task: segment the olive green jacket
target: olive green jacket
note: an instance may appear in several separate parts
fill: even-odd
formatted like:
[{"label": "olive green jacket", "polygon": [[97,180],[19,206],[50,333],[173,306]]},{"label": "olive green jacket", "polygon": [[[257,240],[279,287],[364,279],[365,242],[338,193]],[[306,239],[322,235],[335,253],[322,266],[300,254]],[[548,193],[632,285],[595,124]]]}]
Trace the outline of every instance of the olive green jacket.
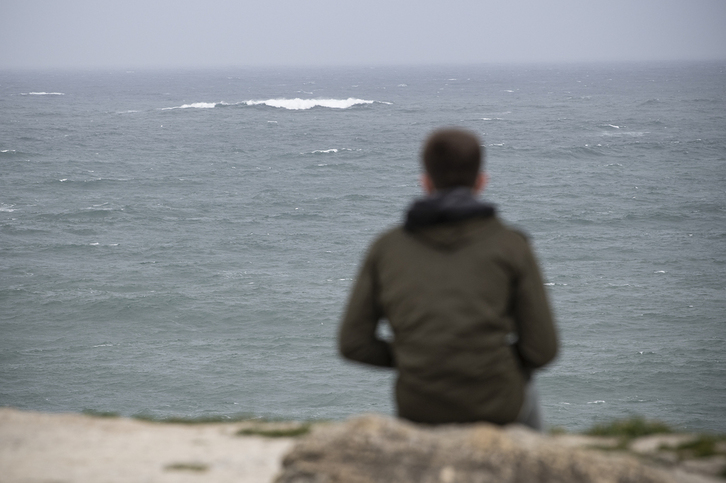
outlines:
[{"label": "olive green jacket", "polygon": [[[527,240],[522,234],[503,225],[495,215],[429,226],[413,231],[398,227],[380,236],[370,248],[361,268],[340,327],[339,350],[344,357],[358,362],[397,369],[396,398],[399,416],[413,421],[436,424],[443,423],[485,421],[504,425],[515,420],[522,404],[524,387],[532,370],[550,362],[558,352],[556,330],[537,263]],[[393,341],[389,343],[375,335],[381,319],[387,319],[393,331]]]}]

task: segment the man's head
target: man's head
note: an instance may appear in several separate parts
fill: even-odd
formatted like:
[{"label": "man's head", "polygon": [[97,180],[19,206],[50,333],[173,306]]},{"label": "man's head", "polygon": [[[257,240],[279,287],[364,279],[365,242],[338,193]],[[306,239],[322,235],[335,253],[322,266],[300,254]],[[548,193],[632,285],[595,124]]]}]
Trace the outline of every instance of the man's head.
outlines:
[{"label": "man's head", "polygon": [[438,130],[432,133],[425,143],[422,155],[425,170],[424,185],[427,191],[444,190],[459,187],[468,187],[476,191],[482,189],[486,181],[480,170],[483,164],[484,150],[475,134],[456,128]]}]

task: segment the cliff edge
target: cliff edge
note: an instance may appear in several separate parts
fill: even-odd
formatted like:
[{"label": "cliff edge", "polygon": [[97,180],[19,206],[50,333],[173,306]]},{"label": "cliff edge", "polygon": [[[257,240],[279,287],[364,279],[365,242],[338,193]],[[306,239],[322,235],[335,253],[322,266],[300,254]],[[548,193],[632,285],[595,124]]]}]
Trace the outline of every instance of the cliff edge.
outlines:
[{"label": "cliff edge", "polygon": [[312,424],[293,422],[266,422],[258,420],[191,424],[150,422],[118,417],[109,418],[77,414],[47,414],[0,408],[0,480],[7,483],[62,482],[92,483],[141,481],[156,482],[321,483],[415,482],[419,483],[556,482],[619,482],[703,483],[721,481],[726,462],[723,440],[716,440],[716,453],[699,457],[693,451],[701,441],[698,435],[674,434],[628,439],[574,435],[543,435],[519,426],[499,427],[487,424],[427,427],[377,415],[365,415],[342,422]]}]

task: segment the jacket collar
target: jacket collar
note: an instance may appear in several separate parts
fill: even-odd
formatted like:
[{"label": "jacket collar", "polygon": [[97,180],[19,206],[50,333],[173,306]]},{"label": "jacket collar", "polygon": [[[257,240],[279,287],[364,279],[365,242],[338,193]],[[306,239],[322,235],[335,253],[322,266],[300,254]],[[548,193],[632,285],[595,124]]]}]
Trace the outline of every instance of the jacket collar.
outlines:
[{"label": "jacket collar", "polygon": [[404,229],[411,231],[434,225],[461,221],[476,217],[491,217],[496,213],[493,205],[477,200],[470,189],[466,187],[458,187],[449,190],[437,191],[431,195],[417,200],[413,203],[407,212]]}]

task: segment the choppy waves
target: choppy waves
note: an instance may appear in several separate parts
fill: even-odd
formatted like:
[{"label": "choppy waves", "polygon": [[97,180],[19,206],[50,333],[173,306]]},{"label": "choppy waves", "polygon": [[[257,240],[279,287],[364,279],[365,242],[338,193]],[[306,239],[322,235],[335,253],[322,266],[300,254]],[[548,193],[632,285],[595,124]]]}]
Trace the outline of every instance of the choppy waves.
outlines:
[{"label": "choppy waves", "polygon": [[0,152],[0,159],[17,159],[21,158],[23,159],[31,156],[31,154],[26,152],[18,151],[14,149],[2,149]]},{"label": "choppy waves", "polygon": [[346,109],[360,105],[367,105],[377,103],[390,105],[391,102],[360,99],[356,98],[338,99],[329,98],[327,99],[276,98],[264,100],[248,100],[235,103],[219,102],[197,102],[178,106],[161,108],[161,110],[190,109],[190,108],[201,109],[209,109],[218,107],[239,106],[265,106],[290,110],[306,110],[318,107],[336,109]]},{"label": "choppy waves", "polygon": [[[724,103],[721,68],[692,66],[686,69],[572,67],[571,72],[485,68],[470,72],[383,70],[321,70],[315,73],[258,71],[226,82],[215,72],[95,76],[82,72],[61,78],[37,74],[9,77],[1,142],[0,235],[3,253],[3,332],[0,349],[15,372],[3,382],[2,403],[36,410],[79,411],[86,408],[131,415],[141,411],[160,416],[246,413],[291,419],[343,418],[360,411],[394,412],[390,397],[391,375],[344,366],[330,348],[357,263],[374,234],[398,222],[409,201],[420,195],[417,158],[421,140],[433,126],[460,125],[483,135],[494,182],[484,197],[499,204],[503,218],[528,230],[547,274],[547,286],[563,330],[563,357],[540,377],[543,408],[551,424],[578,431],[598,421],[635,411],[691,427],[725,431],[723,387],[723,245],[726,235],[723,206]],[[448,78],[473,79],[441,91]],[[594,81],[574,86],[573,76]]]}]

